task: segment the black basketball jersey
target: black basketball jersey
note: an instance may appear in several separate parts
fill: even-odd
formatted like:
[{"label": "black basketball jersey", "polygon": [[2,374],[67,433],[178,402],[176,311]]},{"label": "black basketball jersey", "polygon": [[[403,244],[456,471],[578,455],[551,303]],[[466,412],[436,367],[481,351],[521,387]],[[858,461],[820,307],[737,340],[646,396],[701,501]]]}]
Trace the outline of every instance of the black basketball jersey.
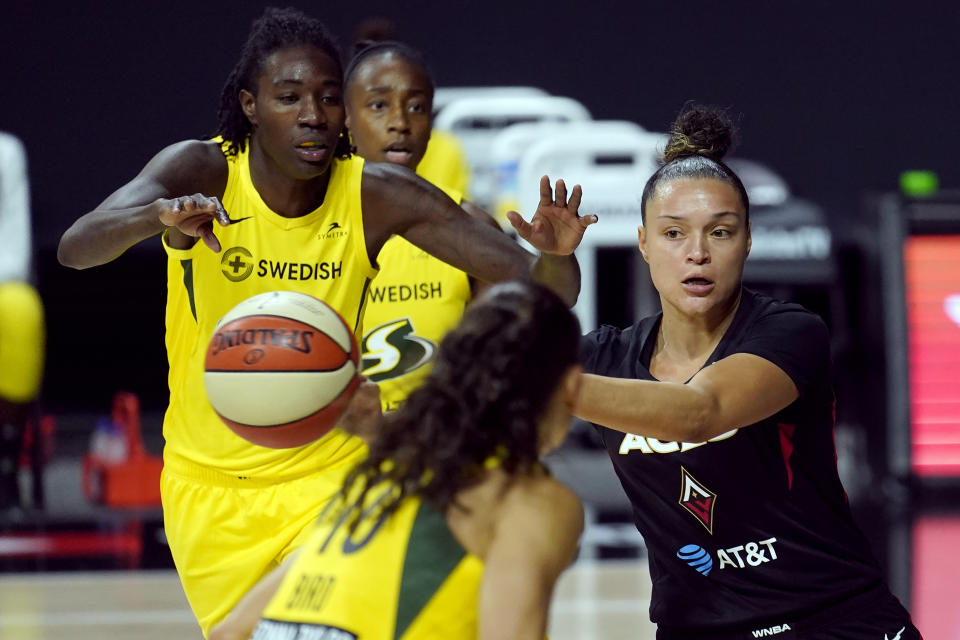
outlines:
[{"label": "black basketball jersey", "polygon": [[[780,412],[754,425],[731,430],[705,443],[667,442],[597,427],[633,508],[635,521],[648,549],[653,589],[650,611],[653,622],[670,627],[722,627],[780,618],[793,619],[882,586],[879,567],[852,518],[837,472],[833,435],[834,411],[828,331],[822,320],[799,305],[781,302],[745,289],[736,316],[705,366],[735,353],[752,353],[777,365],[795,382],[800,398]],[[583,338],[585,370],[606,376],[654,380],[648,369],[661,316],[657,314],[623,330],[604,325]]]}]

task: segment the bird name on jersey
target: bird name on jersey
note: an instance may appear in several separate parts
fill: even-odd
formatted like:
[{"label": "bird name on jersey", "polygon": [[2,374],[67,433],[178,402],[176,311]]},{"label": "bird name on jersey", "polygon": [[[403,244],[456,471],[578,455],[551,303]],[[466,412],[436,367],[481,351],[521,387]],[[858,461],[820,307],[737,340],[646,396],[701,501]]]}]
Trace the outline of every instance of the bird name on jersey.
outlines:
[{"label": "bird name on jersey", "polygon": [[261,619],[250,640],[356,640],[358,635],[340,628],[320,624],[300,623],[268,619]]},{"label": "bird name on jersey", "polygon": [[687,451],[706,444],[725,440],[735,435],[740,429],[736,428],[703,442],[694,443],[673,441],[665,441],[633,434],[625,434],[619,448],[619,455],[625,455],[638,450],[646,454],[667,454]]},{"label": "bird name on jersey", "polygon": [[301,574],[286,604],[286,608],[292,610],[303,610],[315,612],[320,611],[327,602],[335,585],[336,577],[324,574]]}]

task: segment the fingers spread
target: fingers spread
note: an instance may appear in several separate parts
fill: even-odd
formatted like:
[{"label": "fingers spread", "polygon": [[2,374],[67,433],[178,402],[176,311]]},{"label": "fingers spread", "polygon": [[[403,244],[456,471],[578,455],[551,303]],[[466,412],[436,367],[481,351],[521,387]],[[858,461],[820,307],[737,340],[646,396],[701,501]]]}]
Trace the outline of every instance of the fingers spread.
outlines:
[{"label": "fingers spread", "polygon": [[562,208],[567,206],[567,193],[565,183],[562,179],[557,179],[555,188],[556,196],[554,202],[555,205]]},{"label": "fingers spread", "polygon": [[580,185],[575,185],[572,191],[568,204],[568,208],[575,214],[577,214],[582,198],[582,189]]},{"label": "fingers spread", "polygon": [[540,184],[540,206],[550,206],[553,202],[553,195],[550,183],[549,177],[545,175],[541,177]]},{"label": "fingers spread", "polygon": [[532,230],[532,226],[526,221],[522,217],[518,212],[510,210],[506,214],[507,218],[510,223],[522,238],[527,238]]}]

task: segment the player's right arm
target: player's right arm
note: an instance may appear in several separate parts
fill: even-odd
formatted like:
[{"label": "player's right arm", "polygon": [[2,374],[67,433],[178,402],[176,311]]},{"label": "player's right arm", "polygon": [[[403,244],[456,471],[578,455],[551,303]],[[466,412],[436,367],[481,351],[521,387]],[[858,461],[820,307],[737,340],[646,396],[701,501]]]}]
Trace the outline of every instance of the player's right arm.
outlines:
[{"label": "player's right arm", "polygon": [[110,262],[132,246],[171,227],[168,241],[176,248],[190,248],[200,237],[212,250],[219,251],[219,243],[212,231],[212,222],[226,185],[228,171],[226,161],[217,142],[192,140],[177,143],[165,148],[152,158],[135,178],[115,191],[95,209],[79,218],[62,236],[58,248],[58,260],[65,266],[82,269]]},{"label": "player's right arm", "polygon": [[484,574],[479,599],[479,640],[543,640],[546,634],[550,601],[555,583],[560,575],[574,559],[584,520],[582,504],[574,493],[553,479],[544,477],[526,482],[511,489],[502,504],[492,540],[484,558]]}]

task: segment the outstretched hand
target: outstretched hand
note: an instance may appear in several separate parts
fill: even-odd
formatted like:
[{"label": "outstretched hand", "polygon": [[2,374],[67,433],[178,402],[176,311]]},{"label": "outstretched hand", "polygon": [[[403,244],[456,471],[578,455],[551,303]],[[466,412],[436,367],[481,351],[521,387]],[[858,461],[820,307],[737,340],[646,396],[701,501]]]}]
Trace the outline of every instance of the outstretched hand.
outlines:
[{"label": "outstretched hand", "polygon": [[526,222],[517,211],[507,211],[507,218],[520,236],[534,247],[543,253],[566,255],[572,254],[581,241],[586,228],[598,220],[596,215],[579,216],[578,211],[582,196],[582,191],[579,185],[574,186],[568,201],[566,186],[562,179],[557,179],[555,196],[548,176],[542,176],[540,183],[540,202],[531,222]]},{"label": "outstretched hand", "polygon": [[159,201],[160,210],[158,217],[161,223],[169,227],[174,227],[186,235],[202,239],[205,245],[215,252],[221,252],[220,242],[213,232],[213,221],[216,220],[222,226],[227,226],[238,220],[231,220],[216,197],[209,197],[199,193],[191,196],[183,196],[171,199],[163,199]]}]

